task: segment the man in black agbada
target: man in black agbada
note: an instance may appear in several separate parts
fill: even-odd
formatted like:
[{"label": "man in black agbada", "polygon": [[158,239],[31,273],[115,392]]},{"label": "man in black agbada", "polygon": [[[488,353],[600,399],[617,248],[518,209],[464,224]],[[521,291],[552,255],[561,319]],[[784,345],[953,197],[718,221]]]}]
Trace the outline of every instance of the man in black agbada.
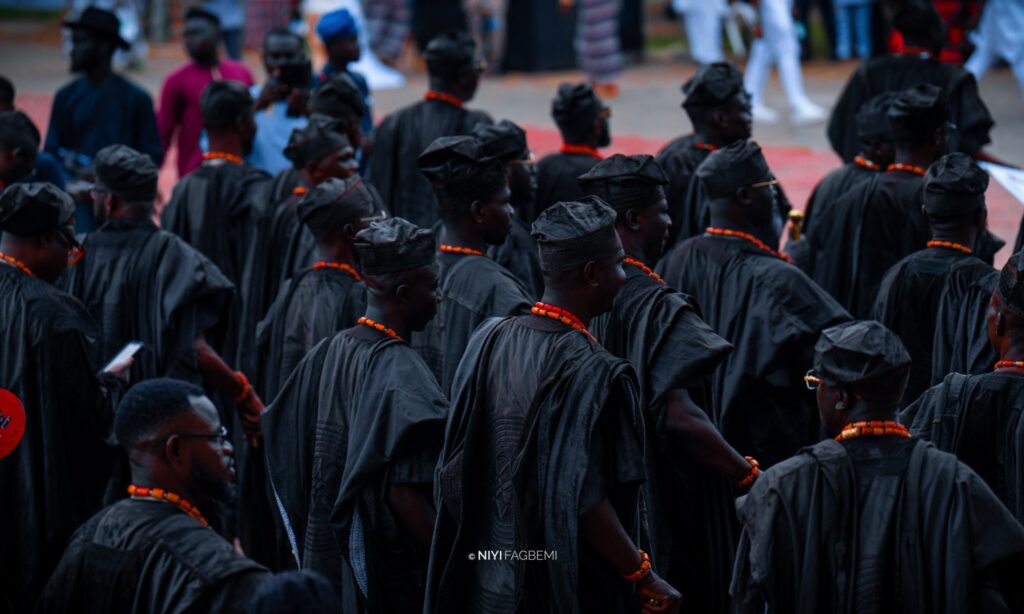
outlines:
[{"label": "man in black agbada", "polygon": [[626,281],[609,312],[594,319],[592,329],[599,342],[612,353],[631,362],[639,376],[640,406],[644,413],[647,476],[644,486],[648,512],[648,536],[659,573],[686,596],[686,606],[693,611],[726,613],[728,609],[728,585],[738,532],[734,512],[733,483],[752,483],[757,471],[725,441],[702,407],[710,407],[709,379],[733,348],[703,321],[697,308],[687,296],[671,288],[649,267],[663,252],[671,225],[664,189],[668,180],[652,156],[640,155],[627,157],[617,154],[600,162],[578,181],[588,196],[600,197],[617,211],[616,230],[625,254]]},{"label": "man in black agbada", "polygon": [[430,184],[416,168],[417,157],[439,137],[468,135],[477,124],[488,124],[493,122],[484,112],[466,110],[463,105],[474,97],[483,68],[476,58],[476,49],[472,38],[466,32],[451,32],[435,37],[424,51],[431,86],[423,100],[387,116],[376,129],[373,140],[373,154],[366,178],[379,192],[385,209],[391,214],[408,220],[423,227],[432,227],[437,220],[436,206]]},{"label": "man in black agbada", "polygon": [[[987,214],[985,194],[989,181],[988,175],[965,154],[954,153],[943,157],[930,166],[923,182],[923,208],[932,236],[925,249],[915,252],[892,267],[882,280],[872,311],[872,318],[886,325],[901,338],[913,361],[905,394],[900,406],[904,407],[914,401],[931,384],[933,371],[933,348],[939,323],[936,307],[944,300],[943,291],[954,270],[965,269],[959,273],[964,279],[980,280],[991,273],[992,267],[973,255],[974,247],[985,229]],[[949,328],[950,322],[941,322],[944,328]]]},{"label": "man in black agbada", "polygon": [[504,243],[510,231],[513,212],[509,203],[510,194],[504,162],[486,153],[473,136],[439,138],[418,158],[419,169],[432,185],[443,225],[439,242],[439,286],[444,299],[438,309],[438,315],[420,336],[413,337],[414,345],[437,376],[443,390],[447,393],[469,341],[477,327],[487,318],[522,315],[529,312],[534,299],[517,278],[485,254],[488,247]]},{"label": "man in black agbada", "polygon": [[545,156],[536,165],[536,193],[532,210],[521,210],[516,212],[528,223],[532,223],[545,209],[558,202],[570,202],[579,200],[583,194],[576,180],[603,158],[597,149],[607,147],[611,144],[609,121],[612,110],[604,105],[589,84],[583,83],[576,84],[564,83],[559,86],[556,96],[552,102],[551,114],[560,131],[563,143],[559,151]]},{"label": "man in black agbada", "polygon": [[487,156],[496,158],[504,163],[510,192],[510,203],[515,213],[512,218],[511,229],[504,243],[487,248],[488,255],[518,278],[531,296],[539,296],[543,290],[543,279],[535,240],[530,235],[530,226],[518,212],[533,209],[536,171],[532,153],[528,145],[525,131],[515,123],[506,119],[494,124],[478,126],[471,134],[480,142],[481,149]]},{"label": "man in black agbada", "polygon": [[362,281],[354,245],[356,235],[374,219],[381,215],[365,183],[357,175],[346,179],[329,178],[307,192],[296,205],[296,214],[314,238],[317,249],[317,261],[297,274],[283,285],[267,316],[257,327],[257,355],[261,365],[259,386],[267,398],[273,398],[295,366],[319,342],[355,325],[358,318],[364,314],[366,305],[366,288]]},{"label": "man in black agbada", "polygon": [[931,442],[940,449],[954,454],[980,475],[1020,522],[1024,523],[1024,474],[1020,471],[1024,450],[1024,324],[1024,255],[1017,253],[1011,257],[999,275],[997,286],[989,299],[985,334],[996,351],[997,363],[989,365],[985,373],[970,375],[952,372],[901,413],[900,421],[909,427],[913,435]]},{"label": "man in black agbada", "polygon": [[94,344],[100,333],[81,302],[52,285],[67,267],[71,248],[75,247],[75,205],[67,194],[48,183],[26,183],[7,187],[0,196],[0,290],[0,388],[16,396],[23,407],[24,432],[19,441],[10,441],[19,416],[5,403],[0,422],[4,448],[14,450],[0,460],[0,488],[4,502],[0,510],[0,610],[14,612],[30,611],[73,531],[101,506],[105,487],[113,467],[113,454],[105,443],[112,415],[109,396],[95,373],[99,366]]},{"label": "man in black agbada", "polygon": [[[161,227],[177,235],[211,260],[237,288],[243,288],[242,279],[255,235],[257,224],[270,183],[268,174],[244,164],[242,157],[250,151],[255,133],[253,101],[247,89],[237,82],[217,81],[205,87],[200,101],[204,124],[209,140],[209,151],[198,169],[177,183],[170,201],[161,213]],[[233,361],[237,358],[242,306],[236,300],[230,308],[223,336],[210,342],[225,358]]]},{"label": "man in black agbada", "polygon": [[815,347],[814,372],[808,374],[809,385],[817,386],[817,401],[824,428],[838,436],[802,450],[798,455],[764,472],[737,507],[743,526],[731,590],[736,612],[897,612],[915,614],[938,612],[1019,612],[1021,607],[1019,580],[1024,560],[1024,530],[978,475],[955,457],[911,436],[894,418],[910,367],[910,358],[897,336],[875,321],[856,321],[825,329]]},{"label": "man in black agbada", "polygon": [[149,611],[243,612],[256,589],[271,577],[265,568],[239,554],[230,543],[210,529],[205,518],[214,502],[234,498],[234,463],[232,447],[212,402],[195,386],[179,380],[160,378],[138,383],[125,396],[115,415],[113,433],[131,459],[132,484],[128,488],[129,498],[106,507],[76,531],[38,605],[37,612],[80,612],[111,613]]},{"label": "man in black agbada", "polygon": [[[611,309],[624,280],[622,246],[614,232],[615,212],[595,198],[585,202],[559,203],[546,210],[533,225],[533,236],[539,241],[546,293],[530,315],[486,320],[472,337],[453,384],[451,409],[437,476],[439,511],[431,557],[426,612],[549,612],[636,611],[638,599],[645,612],[678,611],[680,595],[653,572],[648,555],[636,547],[643,518],[638,516],[639,488],[644,480],[643,419],[638,403],[636,374],[626,361],[601,348],[586,327],[592,318]],[[474,559],[477,552],[535,550],[555,553],[553,559]]]},{"label": "man in black agbada", "polygon": [[775,181],[757,143],[742,140],[711,154],[696,172],[710,201],[711,225],[703,235],[684,241],[663,257],[656,269],[669,285],[694,298],[710,327],[735,346],[732,353],[713,375],[713,421],[729,443],[743,455],[753,456],[765,467],[780,461],[821,438],[812,395],[803,387],[802,378],[811,363],[814,343],[821,330],[850,317],[831,297],[777,251],[778,233],[775,224]]},{"label": "man in black agbada", "polygon": [[706,226],[706,207],[688,207],[692,204],[689,200],[696,169],[712,151],[737,141],[751,138],[752,124],[750,97],[743,87],[743,74],[733,63],[717,62],[700,67],[694,77],[683,85],[682,91],[686,98],[681,106],[686,112],[693,127],[693,133],[673,140],[658,153],[656,160],[664,170],[669,182],[665,190],[672,225],[668,245],[674,245],[677,241],[701,234]]},{"label": "man in black agbada", "polygon": [[430,498],[448,403],[428,367],[405,340],[433,319],[439,299],[433,234],[400,218],[375,222],[357,235],[355,245],[367,289],[367,314],[354,326],[316,345],[296,368],[263,418],[268,468],[274,495],[296,558],[302,568],[324,573],[341,592],[344,612],[417,612],[422,611],[427,559],[435,513]]},{"label": "man in black agbada", "polygon": [[865,61],[851,77],[833,108],[828,128],[828,136],[834,150],[847,163],[852,161],[859,152],[860,143],[856,118],[859,111],[868,100],[884,92],[897,92],[922,84],[929,84],[942,89],[951,106],[950,119],[956,126],[956,131],[950,135],[939,155],[951,152],[960,152],[976,157],[990,140],[990,132],[995,123],[979,95],[977,82],[972,74],[957,64],[940,63],[935,57],[944,35],[944,24],[930,1],[903,2],[894,19],[894,27],[902,33],[905,51],[897,55],[881,56]]}]

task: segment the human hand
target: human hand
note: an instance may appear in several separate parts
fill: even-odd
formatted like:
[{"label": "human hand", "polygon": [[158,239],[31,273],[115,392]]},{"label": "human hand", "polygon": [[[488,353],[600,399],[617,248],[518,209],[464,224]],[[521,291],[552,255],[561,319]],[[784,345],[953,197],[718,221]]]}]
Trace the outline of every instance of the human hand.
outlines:
[{"label": "human hand", "polygon": [[675,613],[679,611],[682,598],[679,592],[652,571],[642,580],[637,584],[637,595],[640,600],[644,614],[667,613]]}]

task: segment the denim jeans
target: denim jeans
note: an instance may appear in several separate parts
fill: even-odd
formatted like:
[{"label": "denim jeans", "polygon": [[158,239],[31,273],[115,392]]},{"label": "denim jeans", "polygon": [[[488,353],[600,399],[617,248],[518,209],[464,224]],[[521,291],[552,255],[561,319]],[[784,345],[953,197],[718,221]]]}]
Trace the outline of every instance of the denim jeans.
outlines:
[{"label": "denim jeans", "polygon": [[856,39],[856,50],[858,57],[865,59],[871,56],[871,21],[872,3],[867,3],[852,5],[842,2],[835,2],[836,54],[839,59],[849,59],[852,53],[851,48],[851,25]]}]

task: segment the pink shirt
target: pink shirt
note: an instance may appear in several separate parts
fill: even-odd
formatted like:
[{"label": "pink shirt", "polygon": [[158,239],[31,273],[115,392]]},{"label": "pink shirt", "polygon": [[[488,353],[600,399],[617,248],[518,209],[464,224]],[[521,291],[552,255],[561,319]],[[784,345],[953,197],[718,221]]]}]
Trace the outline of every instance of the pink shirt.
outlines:
[{"label": "pink shirt", "polygon": [[211,69],[200,65],[192,61],[166,76],[162,89],[157,120],[160,138],[165,152],[169,150],[172,138],[177,130],[177,162],[179,178],[198,168],[202,161],[199,141],[203,127],[199,103],[201,93],[206,86],[215,80],[235,80],[251,88],[253,80],[249,70],[241,63],[221,58],[219,65]]}]

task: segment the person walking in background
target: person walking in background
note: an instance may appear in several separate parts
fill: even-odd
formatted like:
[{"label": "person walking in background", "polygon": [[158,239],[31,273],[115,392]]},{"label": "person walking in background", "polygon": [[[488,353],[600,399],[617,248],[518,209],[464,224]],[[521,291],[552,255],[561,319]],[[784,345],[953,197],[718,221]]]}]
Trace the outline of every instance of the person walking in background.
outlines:
[{"label": "person walking in background", "polygon": [[835,53],[838,60],[846,60],[851,59],[855,44],[856,56],[861,59],[867,59],[871,57],[872,45],[872,38],[871,25],[874,0],[833,0],[834,4],[835,28]]},{"label": "person walking in background", "polygon": [[386,65],[395,66],[401,58],[410,29],[410,11],[406,0],[374,0],[365,6],[366,16],[366,28],[373,51]]},{"label": "person walking in background", "polygon": [[986,4],[977,30],[974,36],[977,46],[964,66],[979,81],[991,66],[1000,59],[1008,62],[1024,94],[1024,4],[1018,0],[989,0]]},{"label": "person walking in background", "polygon": [[[619,90],[617,81],[623,69],[624,62],[620,47],[619,32],[619,13],[621,9],[621,0],[579,0],[579,7],[576,40],[576,49],[579,67],[600,97],[607,99],[617,97]],[[576,0],[560,0],[563,10],[568,10]]]},{"label": "person walking in background", "polygon": [[246,12],[243,0],[203,0],[202,8],[216,16],[219,21],[220,31],[220,37],[224,44],[228,57],[233,60],[238,61],[243,60],[245,38]]},{"label": "person walking in background", "polygon": [[726,0],[673,0],[672,5],[673,10],[682,17],[683,25],[686,35],[691,58],[700,65],[707,65],[716,62],[724,61],[722,42],[722,22],[728,11]]}]

